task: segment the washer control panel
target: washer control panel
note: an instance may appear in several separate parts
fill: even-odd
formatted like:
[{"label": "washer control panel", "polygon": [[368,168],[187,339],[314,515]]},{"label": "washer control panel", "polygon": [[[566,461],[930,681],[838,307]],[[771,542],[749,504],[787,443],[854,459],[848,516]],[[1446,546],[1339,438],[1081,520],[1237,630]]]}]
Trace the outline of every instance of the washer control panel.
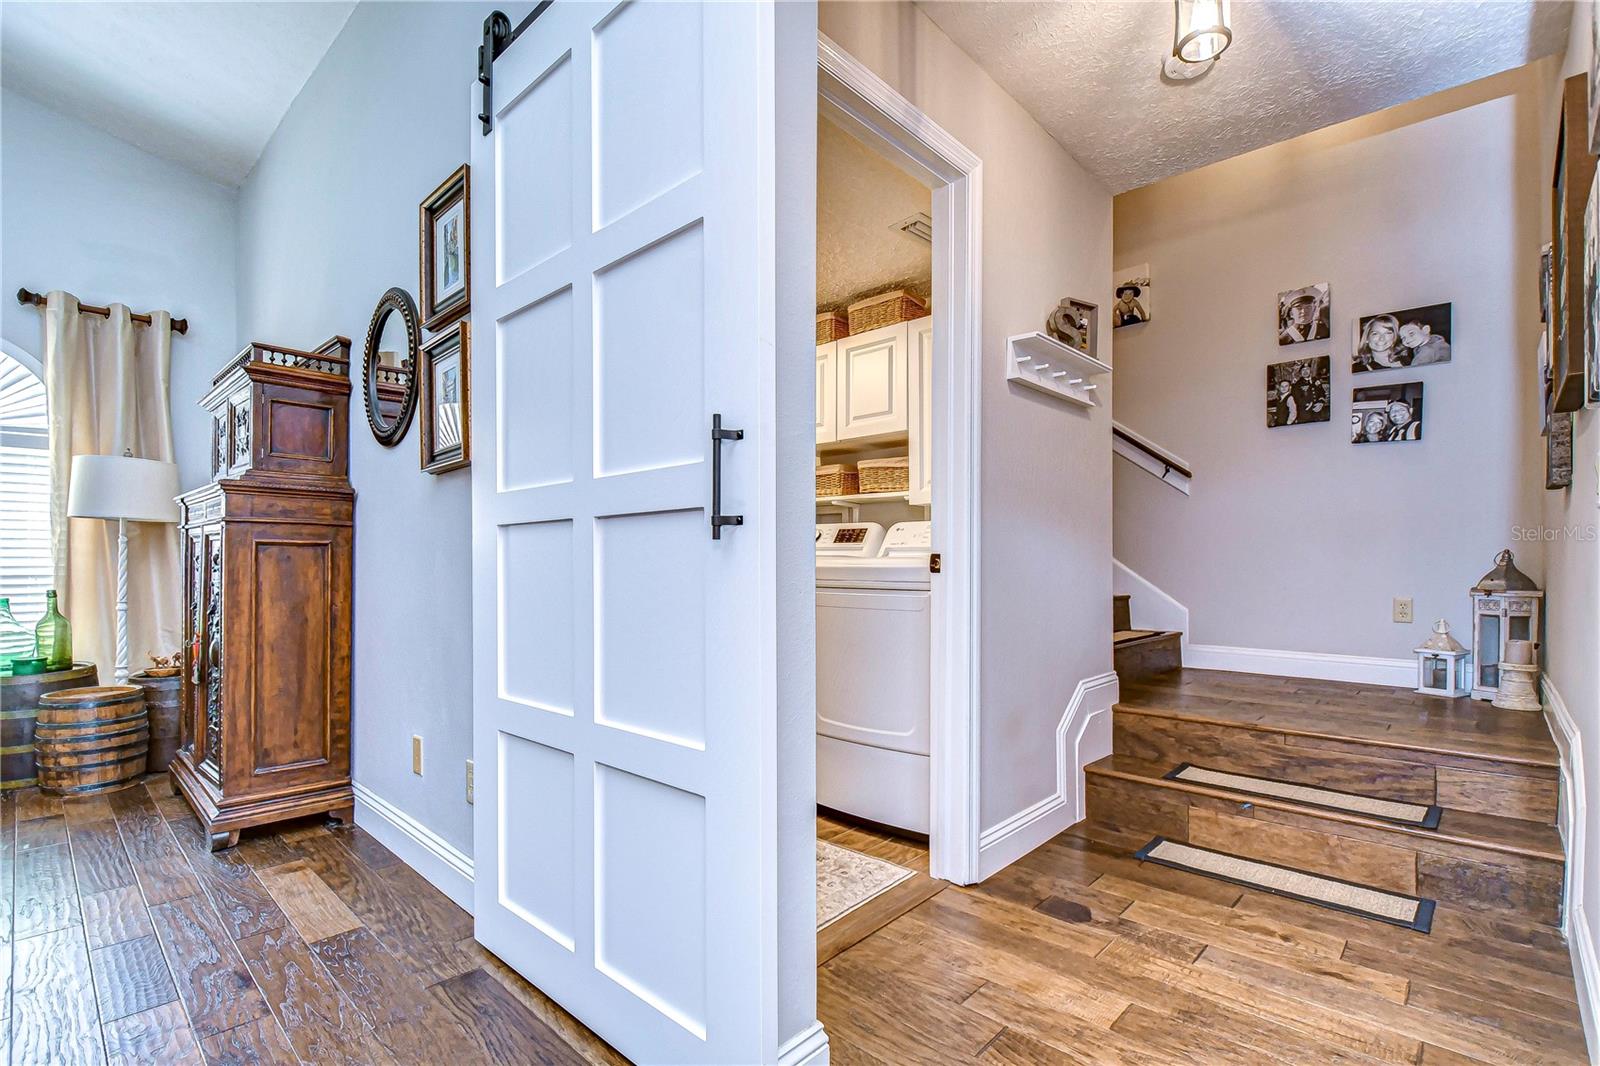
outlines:
[{"label": "washer control panel", "polygon": [[931,551],[931,521],[909,521],[894,524],[884,537],[881,549],[877,554],[882,558],[891,558],[911,556],[927,556]]},{"label": "washer control panel", "polygon": [[880,523],[865,522],[861,523],[823,524],[817,525],[816,550],[818,556],[834,558],[842,557],[873,558],[878,556],[885,536],[883,527]]}]

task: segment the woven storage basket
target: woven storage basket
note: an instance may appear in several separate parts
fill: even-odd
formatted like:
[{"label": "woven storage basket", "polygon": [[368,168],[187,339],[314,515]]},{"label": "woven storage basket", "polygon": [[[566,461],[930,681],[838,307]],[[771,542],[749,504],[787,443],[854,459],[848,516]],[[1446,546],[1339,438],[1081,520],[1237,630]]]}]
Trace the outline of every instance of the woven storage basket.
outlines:
[{"label": "woven storage basket", "polygon": [[909,458],[903,456],[881,459],[858,461],[860,493],[889,492],[903,492],[909,490]]},{"label": "woven storage basket", "polygon": [[816,319],[816,344],[821,345],[849,336],[850,331],[848,314],[843,311],[832,311],[818,315]]},{"label": "woven storage basket", "polygon": [[816,467],[816,496],[823,497],[854,495],[860,491],[857,471],[847,464],[830,464]]},{"label": "woven storage basket", "polygon": [[853,303],[848,308],[849,331],[852,335],[889,325],[926,316],[928,312],[924,302],[901,289],[876,295]]}]

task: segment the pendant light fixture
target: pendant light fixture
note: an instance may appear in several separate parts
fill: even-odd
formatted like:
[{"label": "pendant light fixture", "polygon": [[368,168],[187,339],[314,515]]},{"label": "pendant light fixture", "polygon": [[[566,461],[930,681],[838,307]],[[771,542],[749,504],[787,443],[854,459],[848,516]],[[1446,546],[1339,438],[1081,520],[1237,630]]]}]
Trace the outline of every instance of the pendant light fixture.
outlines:
[{"label": "pendant light fixture", "polygon": [[1172,53],[1163,64],[1163,71],[1167,78],[1177,81],[1190,80],[1207,72],[1232,42],[1229,0],[1174,0],[1175,26]]}]

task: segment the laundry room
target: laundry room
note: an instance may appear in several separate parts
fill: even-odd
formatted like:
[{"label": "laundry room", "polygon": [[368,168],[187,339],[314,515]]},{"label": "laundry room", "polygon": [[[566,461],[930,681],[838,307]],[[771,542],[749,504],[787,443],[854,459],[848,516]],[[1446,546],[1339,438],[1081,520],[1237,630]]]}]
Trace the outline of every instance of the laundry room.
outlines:
[{"label": "laundry room", "polygon": [[935,883],[929,878],[932,609],[931,571],[936,567],[932,456],[934,344],[932,195],[929,188],[830,118],[825,108],[818,122],[816,440],[816,547],[818,887],[819,959],[843,949],[922,900]]}]

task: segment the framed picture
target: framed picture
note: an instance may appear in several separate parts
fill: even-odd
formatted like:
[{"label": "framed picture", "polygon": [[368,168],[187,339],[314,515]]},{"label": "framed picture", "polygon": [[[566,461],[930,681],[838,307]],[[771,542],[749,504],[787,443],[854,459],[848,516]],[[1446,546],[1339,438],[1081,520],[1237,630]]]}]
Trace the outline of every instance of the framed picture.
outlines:
[{"label": "framed picture", "polygon": [[1573,478],[1573,427],[1574,415],[1570,413],[1560,413],[1552,416],[1549,432],[1546,437],[1546,489],[1558,489],[1571,487]]},{"label": "framed picture", "polygon": [[1141,265],[1116,271],[1114,277],[1114,302],[1111,312],[1113,329],[1150,322],[1152,315],[1150,270],[1148,264]]},{"label": "framed picture", "polygon": [[470,462],[470,323],[460,319],[452,327],[423,346],[420,359],[421,467],[424,472],[437,474],[467,466]]},{"label": "framed picture", "polygon": [[1331,309],[1330,284],[1323,282],[1278,294],[1278,344],[1282,346],[1309,341],[1326,340],[1331,336]]},{"label": "framed picture", "polygon": [[1269,428],[1330,421],[1330,356],[1319,356],[1273,364],[1267,368],[1267,423]]},{"label": "framed picture", "polygon": [[1590,154],[1600,155],[1600,5],[1590,3],[1589,8],[1589,23],[1587,30],[1590,36],[1591,59],[1587,82],[1588,90],[1587,109]]},{"label": "framed picture", "polygon": [[1358,317],[1356,321],[1353,340],[1352,371],[1357,373],[1422,366],[1452,361],[1451,337],[1452,304],[1444,303]]},{"label": "framed picture", "polygon": [[419,289],[423,327],[431,332],[441,330],[470,311],[470,225],[469,166],[464,164],[421,202],[419,213]]},{"label": "framed picture", "polygon": [[1353,389],[1352,394],[1351,425],[1351,440],[1353,444],[1383,443],[1421,440],[1423,424],[1423,383],[1419,381]]},{"label": "framed picture", "polygon": [[1597,267],[1597,261],[1600,257],[1600,205],[1596,202],[1600,194],[1600,172],[1598,170],[1589,190],[1584,218],[1583,276],[1582,280],[1584,373],[1583,404],[1590,409],[1600,402],[1600,360],[1597,356],[1597,337],[1600,333],[1600,302],[1597,298],[1597,286],[1600,282],[1600,271]]}]

